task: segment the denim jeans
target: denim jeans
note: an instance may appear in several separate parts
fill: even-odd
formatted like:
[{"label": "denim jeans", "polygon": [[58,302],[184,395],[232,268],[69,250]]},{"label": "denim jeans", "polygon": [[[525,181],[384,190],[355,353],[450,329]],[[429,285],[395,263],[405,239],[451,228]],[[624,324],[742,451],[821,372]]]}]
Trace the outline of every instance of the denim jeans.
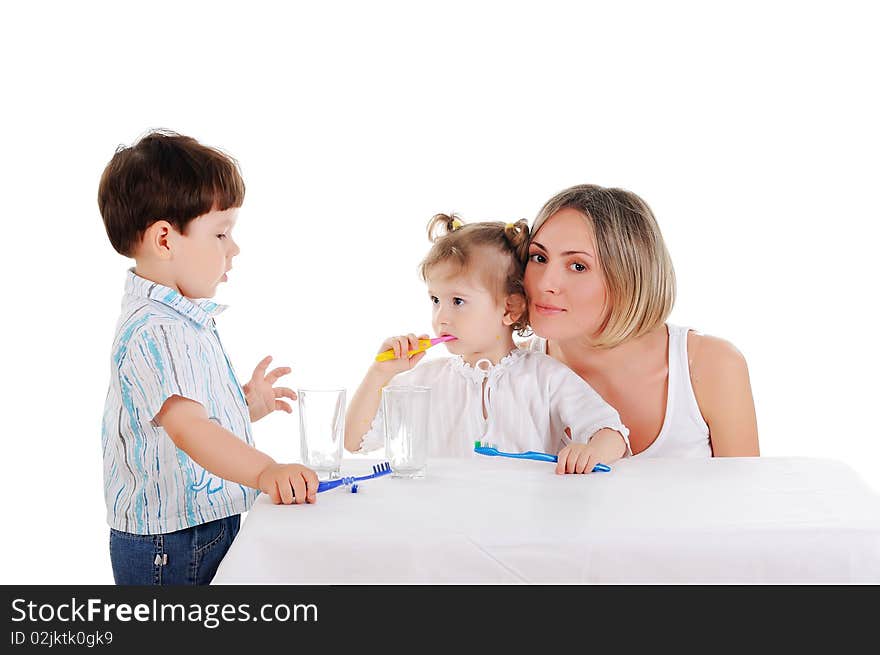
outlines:
[{"label": "denim jeans", "polygon": [[114,579],[117,585],[206,585],[210,583],[220,563],[230,546],[240,527],[240,514],[169,533],[152,535],[138,535],[110,529],[110,553]]}]

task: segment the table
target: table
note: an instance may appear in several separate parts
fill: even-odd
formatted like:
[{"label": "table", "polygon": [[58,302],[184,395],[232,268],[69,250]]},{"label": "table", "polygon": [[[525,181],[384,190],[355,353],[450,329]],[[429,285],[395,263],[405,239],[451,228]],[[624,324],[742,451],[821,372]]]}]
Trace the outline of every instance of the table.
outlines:
[{"label": "table", "polygon": [[[556,476],[550,463],[475,456],[471,458],[430,460],[425,479],[380,478],[361,483],[357,495],[344,487],[319,494],[316,505],[274,506],[266,495],[259,496],[216,574],[213,584],[342,584],[437,583],[441,584],[594,583],[670,584],[689,583],[880,583],[880,497],[849,466],[832,459],[782,457],[697,459],[632,458],[616,462],[611,473]],[[343,475],[369,473],[371,461],[344,461]]]}]

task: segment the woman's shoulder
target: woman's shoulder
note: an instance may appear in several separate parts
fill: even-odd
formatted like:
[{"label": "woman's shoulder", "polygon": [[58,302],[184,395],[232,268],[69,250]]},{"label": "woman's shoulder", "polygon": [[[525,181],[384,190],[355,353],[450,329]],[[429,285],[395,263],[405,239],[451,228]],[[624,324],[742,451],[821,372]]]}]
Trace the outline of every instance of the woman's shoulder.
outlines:
[{"label": "woman's shoulder", "polygon": [[736,346],[726,339],[689,331],[687,345],[689,374],[696,399],[704,417],[714,413],[714,408],[725,406],[732,396],[750,387],[748,369],[745,357]]},{"label": "woman's shoulder", "polygon": [[739,349],[732,343],[725,339],[691,330],[687,336],[687,343],[688,359],[693,373],[695,367],[706,371],[718,371],[723,372],[732,369],[745,368],[746,364],[745,358]]}]

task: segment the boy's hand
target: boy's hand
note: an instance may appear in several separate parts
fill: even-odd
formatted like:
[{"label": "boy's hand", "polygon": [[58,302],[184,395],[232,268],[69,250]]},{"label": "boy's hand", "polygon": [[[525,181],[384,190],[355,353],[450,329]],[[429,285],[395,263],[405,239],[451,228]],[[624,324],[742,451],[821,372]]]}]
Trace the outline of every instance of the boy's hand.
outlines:
[{"label": "boy's hand", "polygon": [[258,478],[258,485],[261,491],[269,495],[275,504],[292,504],[315,503],[318,485],[318,477],[314,471],[300,464],[281,464],[273,462],[262,471]]},{"label": "boy's hand", "polygon": [[[622,457],[626,451],[626,443],[622,435],[615,430],[604,428],[596,432],[586,444],[578,443],[570,443],[560,450],[557,456],[557,466],[555,470],[556,474],[576,474],[591,473],[597,463],[610,464]],[[568,427],[565,432],[569,433]]]},{"label": "boy's hand", "polygon": [[389,379],[399,373],[412,369],[425,355],[425,350],[410,357],[408,351],[419,349],[419,339],[430,339],[428,335],[421,335],[417,337],[414,333],[406,335],[391,337],[385,340],[380,347],[377,354],[390,350],[394,351],[395,359],[379,362],[374,362],[372,366],[373,370],[381,374],[384,378]]},{"label": "boy's hand", "polygon": [[268,356],[258,363],[249,382],[243,385],[243,390],[248,406],[251,421],[254,422],[277,410],[293,413],[290,404],[278,399],[285,397],[296,401],[297,397],[293,390],[285,387],[273,387],[274,383],[281,377],[291,372],[290,367],[277,367],[267,374],[266,370],[273,357]]}]

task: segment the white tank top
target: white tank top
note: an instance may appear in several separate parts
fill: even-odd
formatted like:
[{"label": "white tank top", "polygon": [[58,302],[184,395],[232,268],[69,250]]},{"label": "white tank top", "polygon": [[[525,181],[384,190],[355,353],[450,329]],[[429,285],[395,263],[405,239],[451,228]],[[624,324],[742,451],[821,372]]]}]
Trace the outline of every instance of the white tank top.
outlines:
[{"label": "white tank top", "polygon": [[[641,457],[711,457],[712,453],[708,427],[700,412],[691,383],[687,351],[687,334],[690,328],[667,324],[669,338],[668,347],[668,390],[664,421],[658,436],[646,449],[634,456]],[[528,342],[528,349],[546,353],[546,340],[536,336]]]}]

